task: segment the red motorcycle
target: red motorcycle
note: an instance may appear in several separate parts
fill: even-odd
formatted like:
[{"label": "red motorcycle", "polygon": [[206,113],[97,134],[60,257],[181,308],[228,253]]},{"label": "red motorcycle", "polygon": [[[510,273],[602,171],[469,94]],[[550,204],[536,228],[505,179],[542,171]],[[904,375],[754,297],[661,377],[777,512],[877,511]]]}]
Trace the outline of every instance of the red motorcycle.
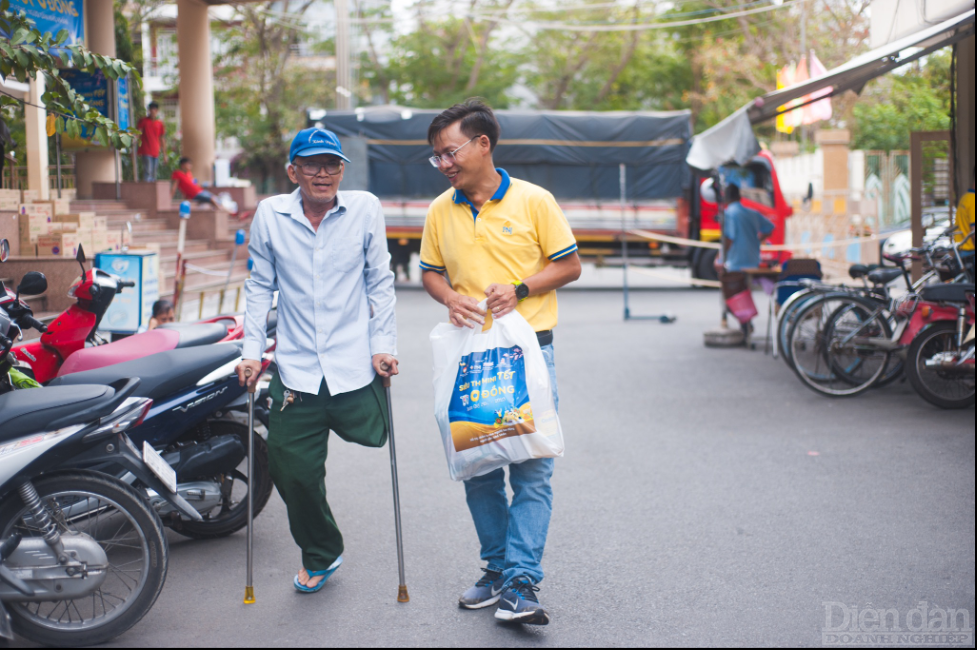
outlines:
[{"label": "red motorcycle", "polygon": [[[220,316],[192,324],[173,324],[110,343],[100,337],[97,331],[112,301],[123,289],[134,287],[134,283],[99,269],[86,270],[84,252],[80,250],[78,260],[82,268],[82,275],[70,289],[69,294],[77,302],[46,326],[35,321],[32,326],[42,333],[41,340],[15,347],[12,351],[18,360],[29,365],[37,382],[45,384],[57,377],[143,358],[161,352],[244,339],[243,316]],[[27,307],[17,302],[15,294],[7,290],[0,295],[0,304],[14,317],[32,317],[18,313]]]},{"label": "red motorcycle", "polygon": [[908,349],[906,366],[907,376],[912,386],[921,397],[930,403],[944,409],[963,409],[975,405],[975,353],[974,336],[975,314],[975,284],[942,284],[923,288],[920,293],[921,302],[916,308],[910,329],[915,333]]}]

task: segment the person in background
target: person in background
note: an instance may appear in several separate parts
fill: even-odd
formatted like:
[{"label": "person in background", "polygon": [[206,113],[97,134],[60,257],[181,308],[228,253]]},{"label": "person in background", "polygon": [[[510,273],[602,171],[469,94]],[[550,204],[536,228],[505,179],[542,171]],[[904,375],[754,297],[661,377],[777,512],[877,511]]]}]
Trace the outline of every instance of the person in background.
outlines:
[{"label": "person in background", "polygon": [[740,188],[731,184],[726,190],[727,205],[724,218],[723,229],[725,239],[725,267],[727,271],[736,272],[759,268],[761,261],[760,249],[762,243],[772,235],[775,229],[774,224],[758,212],[742,205]]},{"label": "person in background", "polygon": [[152,316],[148,325],[148,330],[153,330],[164,324],[173,323],[175,320],[174,306],[169,300],[157,300],[152,307]]},{"label": "person in background", "polygon": [[208,204],[218,210],[223,209],[212,194],[201,187],[194,177],[192,160],[184,156],[179,162],[179,168],[173,172],[171,179],[171,200],[175,200],[177,189],[181,192],[186,200],[202,204]]},{"label": "person in background", "polygon": [[[975,195],[974,182],[971,187],[961,200],[956,215],[956,222],[958,229],[956,237],[957,242],[962,241],[974,231],[975,219]],[[975,248],[975,243],[973,239],[963,244],[959,249],[965,265],[969,267],[972,280],[974,276]],[[977,168],[975,168],[972,178],[977,179]]]},{"label": "person in background", "polygon": [[156,182],[159,162],[159,158],[163,155],[165,147],[165,125],[159,118],[159,105],[155,102],[151,102],[148,107],[149,113],[138,122],[137,128],[142,134],[137,152],[143,165],[143,181],[148,182]]}]

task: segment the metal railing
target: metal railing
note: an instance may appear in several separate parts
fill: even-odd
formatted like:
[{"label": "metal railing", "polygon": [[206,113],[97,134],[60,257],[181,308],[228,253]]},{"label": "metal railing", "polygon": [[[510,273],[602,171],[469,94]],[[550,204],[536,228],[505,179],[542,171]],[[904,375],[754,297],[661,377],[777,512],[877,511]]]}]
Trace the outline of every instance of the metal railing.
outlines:
[{"label": "metal railing", "polygon": [[[5,189],[12,189],[19,190],[28,189],[28,168],[21,166],[6,166],[0,179],[0,188]],[[74,166],[68,165],[61,165],[62,172],[61,176],[63,189],[72,189],[76,188],[76,179]],[[49,167],[49,187],[52,191],[56,191],[58,187],[58,177],[54,167]]]}]

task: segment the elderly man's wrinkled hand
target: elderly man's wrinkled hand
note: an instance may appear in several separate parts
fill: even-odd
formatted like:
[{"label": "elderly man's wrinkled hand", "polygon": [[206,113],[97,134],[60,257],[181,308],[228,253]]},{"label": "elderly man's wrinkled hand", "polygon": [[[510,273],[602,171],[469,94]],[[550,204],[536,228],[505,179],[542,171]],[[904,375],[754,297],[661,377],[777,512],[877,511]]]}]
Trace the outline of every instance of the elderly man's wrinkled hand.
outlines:
[{"label": "elderly man's wrinkled hand", "polygon": [[372,361],[373,367],[376,373],[382,377],[389,378],[399,374],[399,362],[394,356],[387,354],[378,354],[373,356]]},{"label": "elderly man's wrinkled hand", "polygon": [[[255,384],[259,379],[261,372],[262,365],[260,361],[252,360],[243,360],[236,368],[237,373],[240,385],[243,387]],[[246,374],[249,368],[251,371],[250,375]]]}]

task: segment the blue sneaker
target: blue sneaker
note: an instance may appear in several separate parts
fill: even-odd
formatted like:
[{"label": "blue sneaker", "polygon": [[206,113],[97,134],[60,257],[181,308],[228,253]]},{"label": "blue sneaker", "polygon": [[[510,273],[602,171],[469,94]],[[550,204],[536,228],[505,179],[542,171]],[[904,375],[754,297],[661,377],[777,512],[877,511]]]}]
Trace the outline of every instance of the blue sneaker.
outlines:
[{"label": "blue sneaker", "polygon": [[475,610],[489,607],[499,602],[503,591],[504,583],[502,574],[488,569],[483,569],[484,576],[459,599],[459,607],[463,609]]},{"label": "blue sneaker", "polygon": [[501,604],[495,615],[497,620],[513,623],[544,626],[549,624],[550,620],[548,614],[540,604],[536,594],[540,591],[529,578],[524,576],[516,579],[502,595]]}]

